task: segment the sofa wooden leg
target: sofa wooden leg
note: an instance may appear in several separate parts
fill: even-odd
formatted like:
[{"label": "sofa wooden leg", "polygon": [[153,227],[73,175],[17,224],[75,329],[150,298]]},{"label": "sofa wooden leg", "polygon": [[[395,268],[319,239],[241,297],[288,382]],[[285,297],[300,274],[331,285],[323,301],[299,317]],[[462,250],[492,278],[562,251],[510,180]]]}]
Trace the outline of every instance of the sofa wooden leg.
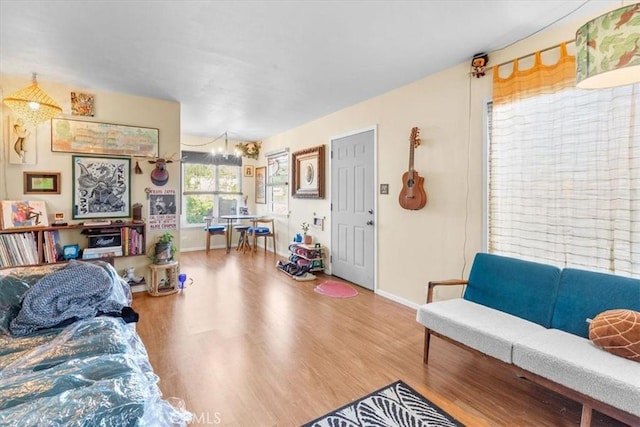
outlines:
[{"label": "sofa wooden leg", "polygon": [[588,405],[583,403],[582,407],[582,411],[581,418],[580,427],[589,427],[591,426],[592,414],[592,408]]},{"label": "sofa wooden leg", "polygon": [[428,363],[429,348],[430,342],[430,338],[431,336],[429,328],[425,328],[424,345],[423,362],[426,366]]}]

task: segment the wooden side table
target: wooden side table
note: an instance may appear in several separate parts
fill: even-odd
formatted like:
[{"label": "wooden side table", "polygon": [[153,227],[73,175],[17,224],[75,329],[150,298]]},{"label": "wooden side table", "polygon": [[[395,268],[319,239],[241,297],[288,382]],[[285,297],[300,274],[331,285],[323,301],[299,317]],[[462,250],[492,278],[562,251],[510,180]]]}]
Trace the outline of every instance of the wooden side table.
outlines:
[{"label": "wooden side table", "polygon": [[148,288],[149,294],[153,296],[162,296],[172,294],[179,291],[178,277],[179,263],[176,261],[172,261],[164,264],[150,264],[149,267],[151,274],[150,282]]}]

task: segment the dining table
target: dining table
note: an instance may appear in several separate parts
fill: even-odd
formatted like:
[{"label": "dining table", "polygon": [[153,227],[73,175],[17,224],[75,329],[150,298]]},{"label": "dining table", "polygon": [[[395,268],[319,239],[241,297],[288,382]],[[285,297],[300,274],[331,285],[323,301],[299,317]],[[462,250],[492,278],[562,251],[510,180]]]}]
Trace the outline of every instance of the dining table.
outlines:
[{"label": "dining table", "polygon": [[247,214],[234,214],[230,215],[223,215],[219,217],[227,221],[227,228],[226,239],[227,237],[226,246],[226,250],[227,254],[230,253],[231,246],[232,240],[232,226],[235,221],[242,221],[247,220],[252,222],[258,219],[263,217],[265,215]]}]

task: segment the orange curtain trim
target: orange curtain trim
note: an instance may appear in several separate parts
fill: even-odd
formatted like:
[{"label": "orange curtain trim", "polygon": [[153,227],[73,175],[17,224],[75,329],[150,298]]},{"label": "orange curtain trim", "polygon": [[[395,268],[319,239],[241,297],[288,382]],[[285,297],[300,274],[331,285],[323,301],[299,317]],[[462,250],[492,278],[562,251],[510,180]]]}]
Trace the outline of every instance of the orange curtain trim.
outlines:
[{"label": "orange curtain trim", "polygon": [[536,52],[534,66],[525,70],[519,70],[519,60],[513,60],[513,72],[507,77],[503,78],[499,76],[499,68],[493,68],[493,103],[498,104],[508,102],[516,98],[520,98],[555,92],[566,88],[575,86],[575,57],[567,53],[566,43],[561,43],[560,48],[560,58],[556,64],[548,65],[543,64],[541,58],[541,52]]}]

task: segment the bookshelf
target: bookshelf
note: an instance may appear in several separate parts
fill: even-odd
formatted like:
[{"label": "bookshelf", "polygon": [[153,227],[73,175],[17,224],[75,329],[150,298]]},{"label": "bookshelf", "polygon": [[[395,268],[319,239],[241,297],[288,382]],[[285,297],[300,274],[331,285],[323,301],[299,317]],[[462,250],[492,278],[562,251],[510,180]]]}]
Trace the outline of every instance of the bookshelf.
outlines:
[{"label": "bookshelf", "polygon": [[[114,222],[110,224],[98,225],[91,225],[73,224],[61,226],[33,227],[24,227],[0,230],[0,269],[9,267],[38,265],[56,262],[65,262],[62,256],[62,249],[65,245],[77,244],[82,252],[89,246],[89,240],[106,236],[119,239],[120,244],[117,249],[100,248],[100,250],[92,251],[90,259],[123,257],[144,255],[146,246],[145,237],[146,229],[144,223],[124,222],[120,223]],[[83,259],[82,253],[77,259]]]}]

